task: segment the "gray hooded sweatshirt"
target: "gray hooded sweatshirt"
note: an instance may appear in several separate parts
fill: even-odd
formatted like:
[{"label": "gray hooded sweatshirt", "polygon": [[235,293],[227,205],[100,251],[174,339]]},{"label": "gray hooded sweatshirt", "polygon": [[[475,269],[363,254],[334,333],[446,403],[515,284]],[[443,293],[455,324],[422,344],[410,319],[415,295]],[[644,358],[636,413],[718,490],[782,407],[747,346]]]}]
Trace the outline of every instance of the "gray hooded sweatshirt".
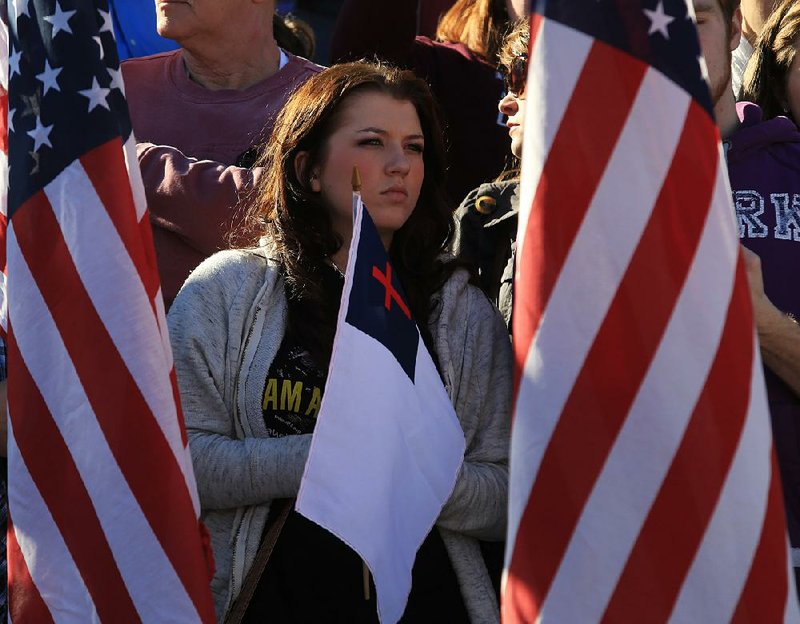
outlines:
[{"label": "gray hooded sweatshirt", "polygon": [[[238,595],[258,549],[273,499],[296,497],[310,445],[311,434],[271,438],[267,434],[261,406],[264,383],[285,331],[287,310],[283,281],[277,266],[260,250],[219,252],[201,264],[188,279],[169,312],[168,323],[204,521],[209,530],[217,568],[211,587],[220,622]],[[498,604],[476,539],[502,540],[506,521],[512,358],[507,332],[499,315],[479,289],[469,286],[466,273],[457,271],[434,297],[430,328],[445,384],[467,439],[465,458],[454,490],[437,521],[472,623],[499,622]]]}]

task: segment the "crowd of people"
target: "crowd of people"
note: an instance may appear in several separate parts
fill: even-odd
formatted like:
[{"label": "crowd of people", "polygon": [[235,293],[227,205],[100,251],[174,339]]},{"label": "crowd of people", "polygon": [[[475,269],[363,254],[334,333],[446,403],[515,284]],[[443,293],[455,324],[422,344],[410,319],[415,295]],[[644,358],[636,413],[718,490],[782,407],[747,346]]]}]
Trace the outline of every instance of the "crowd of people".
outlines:
[{"label": "crowd of people", "polygon": [[[334,32],[329,69],[312,63],[314,34],[303,22],[278,14],[275,0],[226,3],[209,0],[181,3],[155,0],[158,34],[178,44],[175,49],[125,61],[122,68],[149,210],[181,397],[205,524],[210,532],[216,568],[211,587],[219,621],[226,621],[235,605],[243,620],[377,622],[375,598],[363,599],[361,560],[348,546],[297,513],[281,514],[281,500],[296,498],[330,362],[352,228],[351,168],[361,171],[363,197],[406,294],[423,339],[440,371],[466,437],[466,454],[454,491],[417,556],[404,622],[498,622],[498,593],[506,515],[512,378],[511,333],[515,256],[530,33],[524,0],[345,0]],[[800,564],[800,330],[800,293],[791,274],[800,254],[800,2],[788,0],[693,0],[718,128],[724,145],[761,348],[796,575]],[[280,532],[263,575],[248,574],[265,535],[277,525]],[[273,392],[285,382],[303,382],[300,401],[287,401]],[[237,600],[249,583],[247,605]],[[434,34],[430,14],[439,17]]]},{"label": "crowd of people", "polygon": [[[297,496],[330,360],[352,225],[351,168],[358,165],[363,197],[400,280],[423,339],[441,370],[449,370],[449,388],[468,446],[455,490],[417,556],[405,620],[495,621],[507,500],[507,471],[512,359],[507,330],[490,301],[472,284],[461,263],[446,256],[455,228],[450,197],[502,172],[507,142],[497,105],[503,91],[496,65],[503,34],[518,15],[515,3],[458,0],[440,22],[453,24],[446,41],[417,37],[414,26],[398,33],[393,61],[343,63],[323,70],[276,43],[276,18],[270,3],[248,3],[234,19],[197,3],[195,12],[157,3],[160,32],[180,42],[180,50],[125,62],[123,69],[152,222],[179,383],[203,513],[212,540],[216,569],[211,588],[220,621],[231,611],[245,583],[256,584],[243,616],[245,621],[376,621],[376,599],[363,600],[360,558],[337,538],[294,512],[278,520],[279,500]],[[252,581],[247,574],[265,534],[279,520],[282,527],[264,574]],[[360,25],[350,23],[346,4],[334,35],[334,58],[385,56],[379,49],[337,50],[338,35]],[[488,88],[483,100],[443,103],[466,80]],[[488,161],[456,155],[480,147],[484,138],[503,148]],[[269,392],[287,381],[303,388],[300,402],[280,400]],[[442,76],[440,98],[430,84],[433,75]],[[375,10],[378,3],[368,3],[354,14]],[[443,110],[447,131],[442,127],[437,110]],[[211,253],[229,245],[237,251]],[[447,174],[459,184],[447,188]],[[470,148],[455,136],[475,141]]]}]

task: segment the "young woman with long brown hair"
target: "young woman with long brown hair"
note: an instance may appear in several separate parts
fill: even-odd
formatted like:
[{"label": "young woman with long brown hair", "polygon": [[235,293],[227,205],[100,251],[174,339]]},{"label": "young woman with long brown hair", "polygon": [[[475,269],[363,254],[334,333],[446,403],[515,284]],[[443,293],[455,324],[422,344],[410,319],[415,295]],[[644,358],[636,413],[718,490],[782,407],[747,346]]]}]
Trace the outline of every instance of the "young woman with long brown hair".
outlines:
[{"label": "young woman with long brown hair", "polygon": [[[401,282],[424,339],[435,360],[463,428],[467,449],[455,489],[416,557],[412,590],[403,621],[492,622],[498,619],[497,603],[476,539],[502,539],[505,525],[511,360],[508,339],[500,317],[480,291],[468,284],[467,274],[441,255],[452,235],[452,214],[443,199],[440,181],[444,166],[440,132],[428,88],[409,72],[361,63],[331,67],[303,84],[284,107],[261,160],[265,173],[251,220],[253,236],[266,235],[264,246],[218,253],[200,266],[187,281],[170,312],[169,327],[204,519],[210,531],[217,569],[212,585],[218,616],[223,618],[238,595],[270,519],[273,500],[296,497],[328,369],[352,225],[350,173],[356,165],[362,177],[362,195]],[[308,622],[377,622],[375,602],[363,600],[361,560],[345,544],[296,513],[289,514],[247,611],[247,621]],[[284,402],[276,388],[302,382],[299,399]]]}]

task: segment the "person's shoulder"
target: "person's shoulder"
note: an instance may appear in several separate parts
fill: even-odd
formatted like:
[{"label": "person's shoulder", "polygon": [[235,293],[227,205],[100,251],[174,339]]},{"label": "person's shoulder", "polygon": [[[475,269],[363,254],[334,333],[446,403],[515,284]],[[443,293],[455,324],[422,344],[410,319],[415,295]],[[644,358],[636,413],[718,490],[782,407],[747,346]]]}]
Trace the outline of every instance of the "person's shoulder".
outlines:
[{"label": "person's shoulder", "polygon": [[129,97],[141,93],[160,88],[163,83],[162,77],[170,71],[173,62],[177,59],[179,60],[180,50],[174,50],[146,56],[131,58],[122,62],[120,67],[125,84],[126,92]]},{"label": "person's shoulder", "polygon": [[484,183],[466,195],[455,213],[460,217],[474,212],[488,218],[498,212],[505,212],[511,208],[512,199],[517,191],[519,184],[519,178]]},{"label": "person's shoulder", "polygon": [[218,279],[222,281],[233,279],[237,276],[241,276],[260,281],[268,273],[277,271],[277,265],[271,257],[267,248],[262,246],[258,247],[239,249],[230,249],[217,252],[206,259],[192,272],[189,279]]},{"label": "person's shoulder", "polygon": [[179,48],[175,50],[167,51],[140,57],[132,57],[122,62],[121,66],[123,73],[134,71],[146,71],[155,68],[159,68],[168,63],[181,53]]},{"label": "person's shoulder", "polygon": [[219,251],[206,259],[192,271],[177,298],[191,293],[197,296],[220,298],[227,300],[234,298],[241,290],[258,290],[272,274],[278,274],[275,265],[267,256],[263,248],[255,248]]},{"label": "person's shoulder", "polygon": [[458,54],[470,59],[478,59],[479,57],[472,52],[466,45],[459,43],[454,43],[446,41],[440,41],[424,35],[417,35],[415,38],[415,45],[420,47],[432,49],[440,53],[453,54]]},{"label": "person's shoulder", "polygon": [[457,268],[448,278],[435,296],[433,302],[436,312],[434,320],[438,333],[445,329],[450,336],[472,336],[471,340],[480,340],[496,334],[504,335],[506,330],[500,313],[479,287],[471,283],[469,272],[462,268]]},{"label": "person's shoulder", "polygon": [[293,91],[310,78],[325,69],[309,60],[284,51],[288,59],[286,64],[276,73],[252,89],[262,93],[273,94],[280,94],[283,99],[287,94]]},{"label": "person's shoulder", "polygon": [[519,178],[511,178],[509,179],[492,181],[483,183],[479,186],[469,193],[467,197],[483,195],[485,194],[495,196],[500,196],[514,192],[519,183]]},{"label": "person's shoulder", "polygon": [[764,119],[764,114],[760,106],[752,102],[743,101],[736,104],[740,125],[732,137],[740,139],[744,136],[758,136],[767,141],[790,142],[797,142],[800,138],[800,131],[794,121],[788,117],[783,115],[776,116],[770,119]]},{"label": "person's shoulder", "polygon": [[442,311],[450,317],[460,317],[465,320],[474,314],[475,310],[479,310],[484,307],[484,302],[489,310],[493,307],[481,289],[470,282],[470,274],[466,269],[459,267],[452,271],[437,294],[441,301]]},{"label": "person's shoulder", "polygon": [[426,54],[436,57],[439,62],[448,62],[468,65],[474,68],[480,68],[481,71],[487,71],[492,74],[496,73],[496,69],[485,59],[473,51],[463,43],[456,43],[432,39],[426,36],[418,35],[415,39],[415,52]]},{"label": "person's shoulder", "polygon": [[202,331],[224,331],[233,324],[243,323],[260,293],[273,292],[282,284],[280,271],[275,263],[270,260],[263,248],[220,251],[203,261],[190,275],[179,292],[169,311],[168,318],[171,330],[176,327],[187,327],[194,324],[205,327]]},{"label": "person's shoulder", "polygon": [[311,61],[305,58],[291,54],[290,52],[284,51],[288,59],[287,65],[282,69],[288,74],[295,76],[300,76],[307,78],[322,71],[326,68]]},{"label": "person's shoulder", "polygon": [[740,102],[737,107],[741,125],[729,140],[728,161],[729,165],[737,165],[743,162],[751,163],[765,159],[776,159],[785,166],[796,171],[800,171],[800,131],[792,120],[782,115],[764,121],[761,109],[755,104],[748,102]]},{"label": "person's shoulder", "polygon": [[444,45],[442,43],[432,39],[430,37],[422,35],[417,35],[415,38],[415,45],[423,47],[432,48],[436,48]]}]

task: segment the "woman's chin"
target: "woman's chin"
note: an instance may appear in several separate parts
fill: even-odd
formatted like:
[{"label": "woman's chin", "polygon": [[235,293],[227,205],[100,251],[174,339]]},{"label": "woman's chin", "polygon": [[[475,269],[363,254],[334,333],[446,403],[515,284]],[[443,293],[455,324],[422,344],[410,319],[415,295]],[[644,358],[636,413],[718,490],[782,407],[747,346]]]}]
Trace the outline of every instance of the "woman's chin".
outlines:
[{"label": "woman's chin", "polygon": [[521,159],[522,155],[523,144],[522,137],[515,137],[512,141],[510,151],[516,158]]}]

